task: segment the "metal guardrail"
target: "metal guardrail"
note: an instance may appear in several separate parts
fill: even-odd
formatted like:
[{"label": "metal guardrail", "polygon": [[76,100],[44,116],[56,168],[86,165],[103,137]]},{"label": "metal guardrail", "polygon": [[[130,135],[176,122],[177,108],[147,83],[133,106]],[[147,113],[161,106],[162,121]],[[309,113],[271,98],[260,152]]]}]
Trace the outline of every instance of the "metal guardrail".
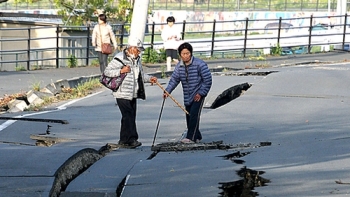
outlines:
[{"label": "metal guardrail", "polygon": [[[243,11],[250,10],[257,11],[294,11],[298,10],[305,11],[326,11],[328,8],[328,1],[322,0],[313,1],[299,0],[295,1],[285,0],[256,0],[252,1],[236,0],[195,0],[191,1],[185,0],[150,0],[149,6],[151,10],[188,10],[199,11]],[[6,2],[0,4],[0,10],[12,10],[35,9],[57,9],[52,3],[39,1],[36,1],[32,3],[22,3]],[[330,0],[330,7],[333,12],[336,8],[337,0]],[[112,6],[118,6],[118,0],[112,2]],[[72,1],[76,4],[74,0]]]},{"label": "metal guardrail", "polygon": [[[313,46],[337,45],[338,48],[345,49],[350,40],[348,30],[348,15],[334,16],[335,20],[342,20],[342,23],[336,24],[332,24],[332,29],[326,24],[318,26],[313,24],[318,20],[326,17],[313,17],[280,19],[252,20],[247,18],[244,20],[226,21],[184,22],[175,24],[182,27],[182,40],[190,42],[193,46],[195,55],[211,57],[225,57],[228,55],[240,55],[241,57],[254,56],[258,56],[266,50],[271,52],[271,49],[279,47],[283,50],[285,48],[302,47],[306,53],[310,53]],[[11,28],[0,28],[0,44],[0,71],[14,69],[20,67],[30,70],[39,67],[64,67],[68,66],[68,61],[74,59],[77,65],[88,65],[97,60],[97,56],[91,44],[91,35],[92,27],[88,26],[72,27],[58,25],[49,27]],[[145,34],[145,48],[160,49],[163,43],[160,38],[160,27],[167,24],[153,23],[147,25],[147,30]],[[119,48],[124,48],[128,35],[126,30],[131,24],[117,24],[112,26],[115,32],[117,39]],[[302,19],[310,22],[309,25],[296,27],[285,25],[293,21]],[[254,22],[262,22],[269,23],[263,28],[253,28],[248,25]],[[227,24],[239,24],[239,28],[233,27],[226,29],[217,29],[218,25]],[[193,26],[204,25],[208,28],[201,31],[193,30]],[[319,28],[324,30],[315,30]]]}]

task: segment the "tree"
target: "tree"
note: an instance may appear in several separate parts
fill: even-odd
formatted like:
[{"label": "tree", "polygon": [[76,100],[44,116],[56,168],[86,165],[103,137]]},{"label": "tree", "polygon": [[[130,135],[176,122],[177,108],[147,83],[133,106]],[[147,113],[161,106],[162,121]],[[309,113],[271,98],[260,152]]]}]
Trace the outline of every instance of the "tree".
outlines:
[{"label": "tree", "polygon": [[[59,8],[58,15],[62,16],[62,19],[65,25],[72,26],[90,25],[92,21],[96,21],[98,15],[94,14],[97,9],[102,9],[109,19],[109,21],[113,21],[113,20],[124,23],[131,23],[133,4],[126,0],[119,0],[117,8],[112,6],[113,0],[53,0],[49,0],[49,2],[54,4],[58,10]],[[15,0],[15,3],[27,3],[32,4],[40,1],[43,2],[48,0]]]}]

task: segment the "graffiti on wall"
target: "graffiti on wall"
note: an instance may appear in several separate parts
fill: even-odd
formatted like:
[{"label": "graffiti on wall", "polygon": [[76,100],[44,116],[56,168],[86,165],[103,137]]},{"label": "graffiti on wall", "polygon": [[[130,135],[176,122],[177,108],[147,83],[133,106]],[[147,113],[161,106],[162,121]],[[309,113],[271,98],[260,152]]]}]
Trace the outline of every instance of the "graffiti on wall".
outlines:
[{"label": "graffiti on wall", "polygon": [[[218,31],[237,31],[245,28],[245,22],[248,17],[249,22],[248,25],[249,29],[263,29],[268,23],[278,23],[279,18],[282,17],[282,22],[290,24],[294,27],[310,26],[310,21],[309,16],[314,15],[313,25],[320,23],[328,24],[329,21],[332,25],[336,23],[337,18],[327,18],[328,14],[327,12],[304,12],[300,11],[292,12],[207,12],[185,11],[156,10],[153,15],[148,18],[148,23],[152,23],[154,22],[157,24],[162,23],[162,25],[156,25],[155,31],[160,32],[166,24],[166,20],[168,16],[174,16],[177,24],[178,28],[182,28],[182,22],[186,20],[186,32],[212,31],[213,27],[213,21],[217,20],[216,29]],[[207,22],[209,23],[196,24],[194,22]],[[331,16],[335,16],[336,12],[331,12]],[[318,17],[325,17],[323,18],[316,18]]]}]

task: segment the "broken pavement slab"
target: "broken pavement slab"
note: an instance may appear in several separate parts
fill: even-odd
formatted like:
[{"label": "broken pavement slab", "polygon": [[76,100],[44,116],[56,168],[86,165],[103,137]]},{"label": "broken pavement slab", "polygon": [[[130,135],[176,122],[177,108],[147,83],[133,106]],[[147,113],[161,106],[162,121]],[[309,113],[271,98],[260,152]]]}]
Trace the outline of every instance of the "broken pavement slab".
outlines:
[{"label": "broken pavement slab", "polygon": [[238,149],[251,148],[255,148],[265,146],[271,146],[272,142],[260,142],[259,144],[247,143],[227,144],[226,144],[222,141],[212,141],[214,142],[200,143],[192,143],[172,142],[167,142],[158,144],[155,146],[151,147],[152,152],[153,151],[160,152],[179,151],[183,151],[204,150],[209,150],[216,149],[221,150]]},{"label": "broken pavement slab", "polygon": [[75,139],[71,139],[60,137],[55,137],[47,135],[35,135],[34,134],[30,135],[30,137],[31,139],[36,140],[36,146],[42,146],[49,147],[53,145],[58,143],[71,142],[76,141]]}]

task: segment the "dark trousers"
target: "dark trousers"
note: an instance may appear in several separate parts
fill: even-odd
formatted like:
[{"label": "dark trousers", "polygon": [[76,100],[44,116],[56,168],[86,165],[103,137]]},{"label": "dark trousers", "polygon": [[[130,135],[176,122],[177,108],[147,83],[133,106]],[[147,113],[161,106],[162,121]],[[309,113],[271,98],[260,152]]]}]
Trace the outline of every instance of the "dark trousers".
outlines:
[{"label": "dark trousers", "polygon": [[166,49],[166,57],[171,57],[173,59],[179,59],[178,51],[174,49]]},{"label": "dark trousers", "polygon": [[135,98],[131,100],[121,99],[116,99],[118,105],[122,115],[121,121],[120,136],[120,143],[131,143],[136,140],[138,140],[138,135],[136,127],[136,111],[137,105],[136,98]]},{"label": "dark trousers", "polygon": [[199,102],[195,102],[193,101],[191,105],[185,106],[186,110],[190,113],[188,114],[190,115],[186,114],[186,120],[188,132],[187,130],[187,138],[193,141],[200,140],[202,139],[202,136],[199,130],[200,117],[202,108],[204,103],[205,97],[202,97]]},{"label": "dark trousers", "polygon": [[100,51],[97,51],[98,57],[100,68],[101,74],[103,73],[106,68],[108,64],[108,54],[104,54]]}]

